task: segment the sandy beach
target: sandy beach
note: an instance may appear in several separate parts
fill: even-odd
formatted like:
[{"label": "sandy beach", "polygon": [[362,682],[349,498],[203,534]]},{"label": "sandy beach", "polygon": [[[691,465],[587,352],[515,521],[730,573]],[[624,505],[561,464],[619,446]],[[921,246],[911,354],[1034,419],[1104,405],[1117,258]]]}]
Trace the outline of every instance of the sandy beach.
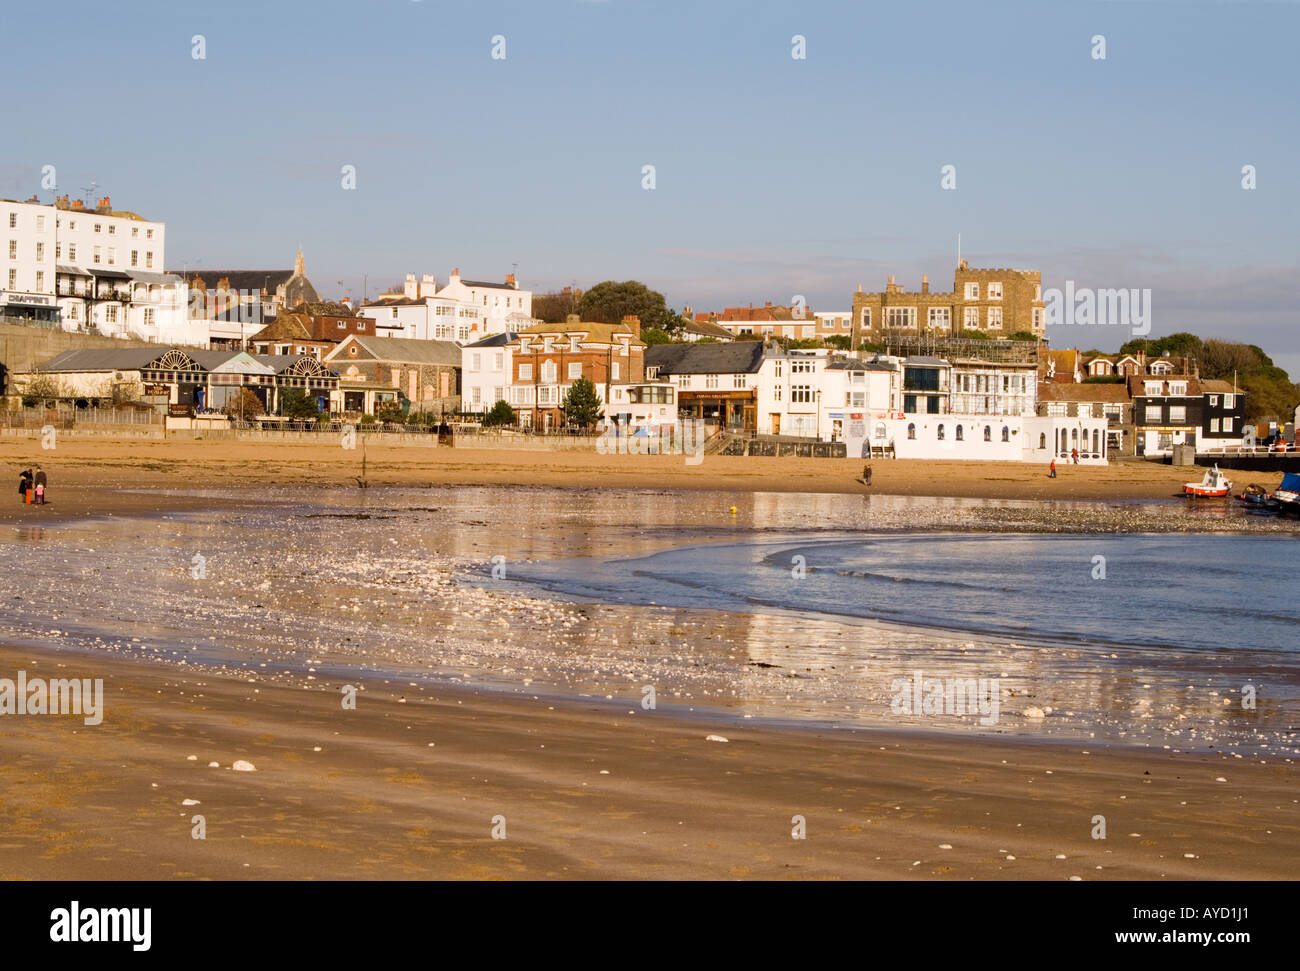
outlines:
[{"label": "sandy beach", "polygon": [[[514,699],[443,687],[416,697],[409,687],[369,681],[354,711],[341,710],[338,683],[257,684],[141,663],[4,649],[0,669],[104,678],[107,718],[95,729],[74,718],[4,719],[6,761],[0,769],[0,876],[6,879],[508,879],[512,878],[723,879],[1290,879],[1300,864],[1300,816],[1294,767],[1197,755],[937,738],[916,733],[788,731],[671,717],[625,705]],[[1107,839],[1092,839],[1096,815],[1106,816]],[[194,816],[203,815],[207,839],[193,839]],[[494,817],[505,817],[505,839],[493,839]],[[235,760],[249,761],[257,771],[232,772]],[[801,815],[808,838],[791,838]]]},{"label": "sandy beach", "polygon": [[[485,589],[481,578],[498,549],[514,564],[593,555],[644,555],[670,547],[831,526],[853,530],[1146,529],[1164,517],[1166,529],[1195,533],[1205,525],[1176,505],[1022,502],[1060,484],[1080,500],[1161,498],[1186,471],[1146,465],[1064,470],[1054,483],[1029,467],[876,463],[876,481],[900,498],[845,505],[861,463],[735,458],[686,467],[679,458],[399,449],[368,451],[369,490],[355,488],[353,462],[331,448],[63,441],[50,453],[0,439],[7,464],[41,461],[51,476],[51,505],[6,507],[6,557],[34,571],[4,578],[0,676],[103,678],[106,717],[93,727],[72,716],[0,716],[0,876],[9,879],[1082,879],[1290,879],[1300,865],[1300,811],[1288,723],[1232,742],[1184,727],[1224,724],[1218,690],[1255,674],[1225,657],[1185,657],[1169,669],[1082,668],[1084,650],[1008,652],[1007,641],[979,636],[939,657],[934,636],[788,616],[551,601],[535,592]],[[995,734],[924,730],[897,721],[818,723],[825,707],[888,711],[888,678],[920,652],[926,664],[973,665],[1019,677],[1007,725]],[[1131,719],[1135,699],[1150,705],[1141,743],[1088,737],[1089,718]],[[1019,716],[1025,704],[1080,705],[1056,737]],[[854,643],[861,663],[852,681],[835,671],[837,645]],[[927,495],[987,496],[989,502],[912,503]],[[189,580],[195,549],[207,555],[207,583]],[[642,708],[640,685],[660,685],[659,708]],[[359,687],[355,711],[341,705],[345,684]],[[1279,694],[1266,724],[1289,717]],[[1280,667],[1265,679],[1288,686],[1294,675]],[[783,720],[786,708],[813,716],[802,724]]]}]

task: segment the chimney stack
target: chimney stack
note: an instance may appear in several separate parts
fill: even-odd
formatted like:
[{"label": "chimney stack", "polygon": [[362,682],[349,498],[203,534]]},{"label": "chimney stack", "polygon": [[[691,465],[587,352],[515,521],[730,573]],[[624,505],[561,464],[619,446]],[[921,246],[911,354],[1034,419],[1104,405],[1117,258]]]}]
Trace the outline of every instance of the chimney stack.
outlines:
[{"label": "chimney stack", "polygon": [[517,289],[517,285],[515,275],[512,273],[507,275],[505,282],[513,288]]},{"label": "chimney stack", "polygon": [[409,272],[405,277],[403,294],[406,300],[414,300],[418,298],[418,288],[415,275]]},{"label": "chimney stack", "polygon": [[921,288],[921,294],[928,294],[929,292],[928,275],[923,273]]},{"label": "chimney stack", "polygon": [[622,323],[630,329],[631,329],[635,336],[640,337],[641,327],[639,316],[635,315],[625,315],[622,319]]}]

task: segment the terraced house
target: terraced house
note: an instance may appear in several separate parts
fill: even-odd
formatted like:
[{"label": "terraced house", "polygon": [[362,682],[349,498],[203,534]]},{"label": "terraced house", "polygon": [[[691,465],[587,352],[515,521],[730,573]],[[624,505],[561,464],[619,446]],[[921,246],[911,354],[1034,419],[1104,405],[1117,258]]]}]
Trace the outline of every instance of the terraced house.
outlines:
[{"label": "terraced house", "polygon": [[979,330],[993,337],[1006,337],[1019,332],[1029,332],[1041,337],[1045,334],[1045,317],[1040,272],[1035,270],[972,268],[963,258],[955,271],[953,291],[931,292],[927,276],[923,275],[920,291],[906,291],[889,275],[884,292],[854,293],[852,316],[852,348],[859,348],[864,341],[878,342],[890,334],[959,334],[963,331]]}]

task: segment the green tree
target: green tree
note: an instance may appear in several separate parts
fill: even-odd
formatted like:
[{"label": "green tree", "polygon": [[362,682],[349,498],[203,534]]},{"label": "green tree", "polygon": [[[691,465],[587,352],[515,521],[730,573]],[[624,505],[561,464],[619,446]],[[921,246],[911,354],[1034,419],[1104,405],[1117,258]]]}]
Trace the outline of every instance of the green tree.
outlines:
[{"label": "green tree", "polygon": [[647,345],[666,344],[674,342],[674,338],[668,331],[657,328],[643,328],[641,332],[641,338]]},{"label": "green tree", "polygon": [[851,337],[847,334],[834,334],[828,335],[825,339],[825,344],[830,347],[846,351],[850,350],[851,346]]},{"label": "green tree", "polygon": [[562,404],[567,423],[587,428],[593,427],[603,414],[603,408],[593,383],[585,378],[579,378],[574,380]]},{"label": "green tree", "polygon": [[481,422],[484,427],[490,427],[516,424],[517,416],[511,405],[504,400],[498,400],[486,414]]},{"label": "green tree", "polygon": [[314,420],[320,413],[316,400],[301,389],[290,388],[283,391],[280,396],[280,410],[281,414],[295,420]]},{"label": "green tree", "polygon": [[1009,336],[1008,340],[1019,341],[1039,341],[1039,336],[1029,331],[1017,331]]},{"label": "green tree", "polygon": [[584,320],[617,324],[627,315],[637,315],[643,328],[655,328],[664,329],[671,319],[663,295],[646,287],[642,282],[628,280],[623,282],[604,281],[584,292],[579,303],[579,311]]}]

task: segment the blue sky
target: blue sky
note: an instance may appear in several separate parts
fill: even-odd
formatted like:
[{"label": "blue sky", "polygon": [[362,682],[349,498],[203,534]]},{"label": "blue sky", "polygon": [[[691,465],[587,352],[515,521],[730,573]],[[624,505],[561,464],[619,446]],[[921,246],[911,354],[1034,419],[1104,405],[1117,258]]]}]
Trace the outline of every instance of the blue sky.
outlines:
[{"label": "blue sky", "polygon": [[[412,272],[499,280],[517,263],[520,282],[535,291],[634,277],[699,310],[804,295],[814,309],[847,309],[857,285],[879,290],[891,272],[906,286],[951,284],[958,232],[971,265],[1041,268],[1045,285],[1151,288],[1154,335],[1180,330],[1258,342],[1294,374],[1300,373],[1297,306],[1300,133],[1295,52],[1300,4],[1276,2],[650,2],[646,0],[404,0],[198,3],[160,2],[9,4],[0,14],[5,98],[0,101],[0,195],[25,198],[38,191],[41,165],[56,164],[60,191],[80,195],[93,179],[115,204],[167,222],[170,266],[287,267],[301,243],[311,279],[327,296],[360,292],[364,273],[373,293]],[[1119,346],[1116,328],[1053,328],[1055,346]],[[1241,189],[1242,165],[1256,165],[1258,189]],[[941,166],[956,166],[956,190],[940,189]],[[356,166],[357,189],[341,189],[341,166]],[[806,60],[791,58],[793,34],[806,37]],[[642,189],[642,165],[656,166],[656,189]],[[1092,59],[1093,35],[1106,36],[1106,60]],[[193,35],[205,36],[206,60],[191,58]],[[506,37],[505,60],[490,57],[496,34]]]}]

